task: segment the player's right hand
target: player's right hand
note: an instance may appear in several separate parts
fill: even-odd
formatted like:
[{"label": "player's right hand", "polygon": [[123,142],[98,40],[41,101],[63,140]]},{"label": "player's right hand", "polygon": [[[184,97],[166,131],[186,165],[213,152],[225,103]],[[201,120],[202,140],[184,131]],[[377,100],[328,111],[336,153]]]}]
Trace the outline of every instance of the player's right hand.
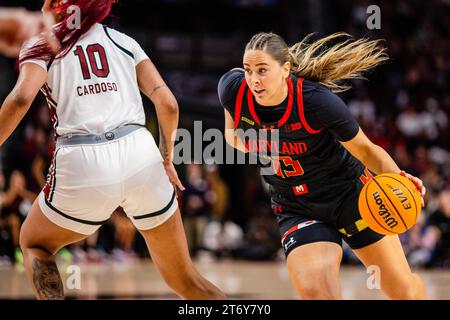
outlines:
[{"label": "player's right hand", "polygon": [[409,179],[414,184],[417,189],[421,194],[421,198],[422,206],[423,208],[425,205],[424,199],[426,192],[426,188],[424,185],[422,180],[410,174],[409,174],[402,170],[399,174]]}]

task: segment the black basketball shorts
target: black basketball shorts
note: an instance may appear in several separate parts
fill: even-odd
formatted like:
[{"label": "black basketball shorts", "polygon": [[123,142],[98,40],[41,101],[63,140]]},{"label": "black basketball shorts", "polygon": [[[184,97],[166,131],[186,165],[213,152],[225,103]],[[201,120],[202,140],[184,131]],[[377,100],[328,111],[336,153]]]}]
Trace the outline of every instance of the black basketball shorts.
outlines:
[{"label": "black basketball shorts", "polygon": [[[320,210],[307,210],[308,204],[303,201],[300,206],[299,203],[303,199],[296,199],[288,195],[281,193],[272,192],[272,208],[276,216],[281,236],[281,241],[286,257],[294,249],[302,245],[318,242],[332,242],[342,246],[342,239],[353,249],[360,249],[376,242],[383,238],[384,236],[370,229],[361,218],[358,208],[358,198],[360,191],[364,185],[362,181],[356,181],[354,185],[337,197],[335,202],[319,206]],[[310,208],[318,208],[313,206],[312,204]]]}]

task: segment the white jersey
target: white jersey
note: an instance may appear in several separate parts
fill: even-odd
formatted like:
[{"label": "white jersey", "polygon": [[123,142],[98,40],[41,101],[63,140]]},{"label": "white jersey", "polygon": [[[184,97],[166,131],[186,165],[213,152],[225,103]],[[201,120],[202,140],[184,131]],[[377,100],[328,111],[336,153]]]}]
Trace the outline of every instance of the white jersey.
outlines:
[{"label": "white jersey", "polygon": [[[35,63],[49,72],[46,83],[42,90],[46,97],[50,108],[50,115],[58,136],[64,136],[70,134],[104,133],[126,124],[145,124],[145,115],[137,81],[136,66],[148,57],[137,42],[129,36],[99,24],[95,24],[90,30],[81,37],[66,56],[62,59],[57,59],[50,63],[40,60],[28,60],[22,63]],[[22,50],[22,54],[38,40],[30,41]]]}]

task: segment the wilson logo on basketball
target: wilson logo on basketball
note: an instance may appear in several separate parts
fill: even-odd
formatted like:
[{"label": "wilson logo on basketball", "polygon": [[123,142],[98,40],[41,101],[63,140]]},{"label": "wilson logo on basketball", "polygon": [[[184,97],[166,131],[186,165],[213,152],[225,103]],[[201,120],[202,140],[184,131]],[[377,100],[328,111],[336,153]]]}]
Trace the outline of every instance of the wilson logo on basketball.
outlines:
[{"label": "wilson logo on basketball", "polygon": [[381,198],[378,191],[376,191],[372,193],[374,200],[378,206],[378,214],[382,217],[386,224],[386,225],[392,229],[398,225],[398,222],[391,214]]},{"label": "wilson logo on basketball", "polygon": [[358,207],[362,218],[372,230],[378,233],[386,235],[401,234],[413,227],[420,214],[421,206],[421,197],[420,193],[412,182],[406,177],[399,174],[388,173],[376,176],[371,179],[365,184],[360,193],[358,200]]}]

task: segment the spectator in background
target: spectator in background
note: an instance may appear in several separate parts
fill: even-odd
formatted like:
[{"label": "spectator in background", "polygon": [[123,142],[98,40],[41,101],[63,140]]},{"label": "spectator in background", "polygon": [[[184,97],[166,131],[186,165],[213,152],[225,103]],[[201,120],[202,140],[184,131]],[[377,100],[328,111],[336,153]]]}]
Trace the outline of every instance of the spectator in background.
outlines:
[{"label": "spectator in background", "polygon": [[244,235],[242,228],[234,222],[227,219],[227,210],[230,202],[229,187],[221,177],[217,165],[207,165],[205,168],[205,177],[208,187],[208,192],[206,193],[206,197],[211,206],[212,220],[207,225],[204,232],[203,243],[203,248],[214,253],[217,258],[234,255],[234,251],[241,246]]},{"label": "spectator in background", "polygon": [[211,210],[212,218],[216,220],[221,221],[226,218],[226,213],[230,200],[229,193],[229,189],[227,185],[220,175],[217,165],[206,165],[205,168],[205,180],[208,186],[208,191],[206,194],[207,201],[211,204]]},{"label": "spectator in background", "polygon": [[242,246],[244,238],[244,233],[241,227],[232,221],[226,220],[216,221],[218,220],[213,220],[206,226],[204,234],[204,249],[205,249],[211,252],[218,258],[230,256],[236,256],[236,251]]},{"label": "spectator in background", "polygon": [[[100,263],[109,260],[121,263],[133,262],[137,257],[134,247],[136,240],[139,236],[130,219],[128,219],[122,208],[118,207],[114,212],[110,221],[106,223],[95,233],[86,239],[71,245],[70,250],[74,261],[78,263],[85,262]],[[143,252],[148,253],[144,244]]]},{"label": "spectator in background", "polygon": [[427,218],[424,234],[422,237],[420,247],[411,255],[410,259],[414,261],[416,265],[428,267],[450,267],[450,188],[448,188],[439,194],[439,207]]},{"label": "spectator in background", "polygon": [[34,192],[27,190],[25,176],[19,171],[13,171],[10,178],[8,191],[4,194],[1,206],[1,213],[3,224],[9,235],[10,242],[8,251],[11,259],[16,262],[22,262],[23,260],[19,245],[19,237],[20,227],[25,219],[31,205],[37,196]]},{"label": "spectator in background", "polygon": [[433,163],[431,163],[426,169],[426,171],[420,176],[422,177],[424,182],[427,186],[428,191],[429,191],[427,195],[426,200],[427,201],[431,200],[431,197],[436,197],[444,188],[445,190],[445,182],[440,173],[437,165]]},{"label": "spectator in background", "polygon": [[30,131],[26,138],[23,153],[24,151],[23,157],[26,158],[31,165],[30,176],[32,178],[30,182],[32,189],[38,191],[42,189],[46,182],[46,178],[51,160],[51,155],[53,152],[53,142],[52,144],[44,128],[39,127],[28,130]]},{"label": "spectator in background", "polygon": [[5,177],[3,172],[0,168],[0,209],[1,209],[5,206],[9,206],[15,198],[15,194],[11,188],[6,191],[4,190],[5,186]]},{"label": "spectator in background", "polygon": [[348,107],[353,115],[363,128],[368,128],[374,126],[376,121],[375,114],[375,105],[373,101],[369,98],[367,90],[365,87],[361,86],[360,88],[356,89],[356,97],[349,102]]},{"label": "spectator in background", "polygon": [[403,112],[401,112],[396,121],[396,123],[401,133],[407,140],[407,146],[409,152],[413,151],[418,141],[420,135],[422,131],[422,127],[419,119],[418,114],[412,106],[408,106]]},{"label": "spectator in background", "polygon": [[422,230],[423,230],[426,218],[426,213],[424,209],[413,227],[407,232],[399,235],[405,254],[410,265],[414,267],[420,266],[420,262],[417,259],[417,253],[420,249],[422,244]]},{"label": "spectator in background", "polygon": [[203,177],[202,166],[198,164],[188,164],[186,167],[186,179],[185,190],[183,193],[183,218],[186,235],[191,256],[195,256],[198,250],[202,249],[205,228],[211,217],[211,205],[206,196],[209,191],[208,185],[206,181]]},{"label": "spectator in background", "polygon": [[408,172],[412,171],[412,159],[406,148],[405,144],[399,143],[395,144],[393,151],[394,157],[394,158],[400,167],[405,168]]},{"label": "spectator in background", "polygon": [[[87,262],[98,263],[103,261],[104,256],[97,250],[97,246],[99,234],[99,230],[85,239],[70,245],[70,250],[73,257],[74,262],[79,263],[83,262]],[[67,250],[66,248],[62,248],[63,251]]]},{"label": "spectator in background", "polygon": [[425,266],[430,267],[436,266],[443,267],[450,267],[450,188],[448,188],[439,194],[439,208],[429,216],[427,223],[427,228],[423,238],[422,245],[424,248],[432,250],[431,255]]},{"label": "spectator in background", "polygon": [[[114,235],[114,241],[115,247],[112,252],[113,257],[116,261],[125,262],[131,262],[136,258],[136,254],[133,250],[133,248],[137,234],[136,230],[133,225],[131,221],[127,218],[125,213],[122,208],[118,208],[113,215],[113,226],[115,230]],[[99,231],[102,232],[103,230]]]},{"label": "spectator in background", "polygon": [[243,212],[245,216],[245,220],[249,223],[255,216],[259,214],[258,209],[262,206],[266,206],[270,208],[270,204],[269,187],[267,183],[262,180],[264,179],[260,176],[260,172],[258,168],[251,168],[248,173],[248,175],[245,180],[245,186],[243,194]]},{"label": "spectator in background", "polygon": [[429,168],[432,164],[429,158],[428,152],[425,146],[424,145],[420,145],[416,147],[414,154],[413,168],[413,172],[418,176],[420,176],[426,172],[427,168]]},{"label": "spectator in background", "polygon": [[[2,214],[0,214],[0,266],[3,265],[9,265],[11,262],[11,256],[13,256],[13,252],[11,250],[10,232],[8,232],[8,227],[6,222]],[[3,206],[8,206],[12,201],[14,197],[14,194],[11,189],[4,191],[5,185],[5,179],[1,166],[0,168],[0,213],[2,213]]]},{"label": "spectator in background", "polygon": [[426,140],[426,144],[429,146],[435,145],[438,141],[440,136],[445,134],[448,127],[448,118],[445,112],[442,111],[439,107],[438,101],[434,97],[429,97],[425,103],[425,110],[420,113],[419,118],[421,119],[423,130],[423,135]]},{"label": "spectator in background", "polygon": [[236,257],[241,259],[258,261],[273,260],[277,258],[280,247],[280,237],[278,229],[278,225],[274,221],[272,212],[270,207],[261,203],[256,208],[257,214],[250,220],[247,232],[243,243],[235,253]]},{"label": "spectator in background", "polygon": [[26,123],[24,134],[24,140],[21,155],[27,163],[31,163],[31,167],[29,169],[30,185],[33,190],[40,191],[45,184],[49,166],[54,152],[55,145],[53,129],[49,114],[49,107],[43,103],[36,107],[36,115]]}]

